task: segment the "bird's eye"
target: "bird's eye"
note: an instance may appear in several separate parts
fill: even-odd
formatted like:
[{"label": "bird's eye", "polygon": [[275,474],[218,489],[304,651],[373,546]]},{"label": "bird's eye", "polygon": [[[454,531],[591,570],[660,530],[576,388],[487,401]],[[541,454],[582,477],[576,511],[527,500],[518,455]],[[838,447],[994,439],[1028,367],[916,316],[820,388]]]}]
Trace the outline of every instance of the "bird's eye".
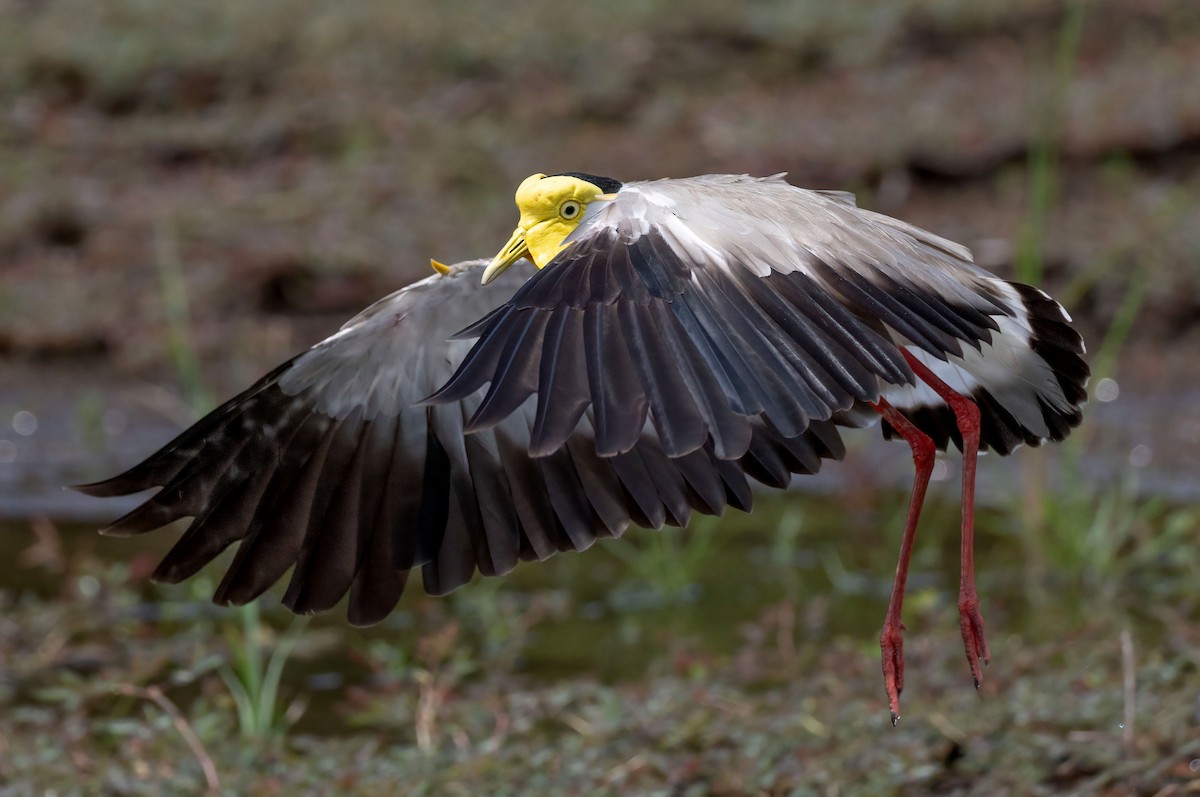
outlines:
[{"label": "bird's eye", "polygon": [[571,220],[577,218],[582,211],[582,207],[581,203],[575,200],[568,200],[561,205],[559,211],[560,216],[566,220]]}]

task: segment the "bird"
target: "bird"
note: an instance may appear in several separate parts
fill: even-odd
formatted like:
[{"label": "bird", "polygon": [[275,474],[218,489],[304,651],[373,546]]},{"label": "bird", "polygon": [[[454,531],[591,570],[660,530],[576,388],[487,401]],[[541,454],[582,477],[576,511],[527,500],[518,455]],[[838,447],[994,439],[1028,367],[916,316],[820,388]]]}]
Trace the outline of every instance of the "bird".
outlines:
[{"label": "bird", "polygon": [[794,474],[815,473],[826,459],[840,459],[846,451],[834,423],[814,423],[801,435],[784,437],[756,419],[749,444],[739,458],[717,457],[709,445],[669,458],[652,428],[645,429],[618,455],[600,457],[589,421],[581,421],[554,452],[534,457],[528,451],[537,413],[531,401],[485,431],[465,435],[464,424],[478,408],[481,395],[431,407],[421,402],[452,375],[472,344],[454,334],[505,302],[536,269],[528,260],[503,277],[480,287],[487,259],[446,265],[433,261],[434,273],[374,303],[328,338],[277,367],[121,475],[74,489],[99,498],[159,490],[101,531],[114,537],[146,533],[185,518],[193,518],[152,574],[156,581],[175,584],[193,575],[236,542],[238,547],[213,596],[216,603],[241,605],[255,599],[292,569],[283,603],[298,614],[329,610],[345,598],[348,622],[359,627],[378,623],[395,608],[413,570],[420,568],[424,591],[439,596],[468,583],[477,571],[488,576],[507,573],[521,560],[542,560],[559,551],[585,550],[599,538],[620,536],[631,523],[653,529],[686,525],[692,513],[720,514],[729,506],[748,512],[754,499],[748,479],[783,488]]},{"label": "bird", "polygon": [[886,437],[900,437],[912,448],[914,476],[893,585],[880,636],[881,662],[892,724],[897,724],[904,674],[902,609],[905,585],[921,509],[937,452],[955,444],[963,455],[959,614],[964,649],[976,690],[990,657],[974,574],[974,488],[978,453],[988,449],[1005,456],[1021,445],[1063,440],[1081,421],[1089,372],[1082,337],[1064,308],[1039,288],[1002,279],[975,264],[968,248],[900,220],[858,207],[852,194],[796,188],[784,176],[716,175],[626,182],[582,172],[530,175],[517,188],[518,227],[481,275],[485,286],[518,262],[532,260],[538,269],[508,299],[458,336],[475,341],[448,382],[427,399],[431,406],[459,402],[486,390],[462,429],[468,436],[496,426],[536,401],[528,451],[537,458],[561,449],[579,424],[587,422],[598,457],[621,456],[650,428],[669,459],[704,450],[725,461],[745,457],[758,423],[783,440],[826,424],[858,427],[878,417]]}]

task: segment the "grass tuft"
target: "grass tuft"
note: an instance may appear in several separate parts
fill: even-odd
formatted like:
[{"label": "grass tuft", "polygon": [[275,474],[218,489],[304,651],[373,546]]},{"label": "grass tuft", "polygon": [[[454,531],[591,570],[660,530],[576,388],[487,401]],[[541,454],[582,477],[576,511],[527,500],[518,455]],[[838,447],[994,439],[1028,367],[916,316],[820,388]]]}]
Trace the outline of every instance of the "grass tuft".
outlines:
[{"label": "grass tuft", "polygon": [[234,700],[240,733],[244,739],[267,741],[281,737],[303,714],[305,703],[304,698],[297,698],[283,708],[280,691],[285,666],[303,634],[308,618],[294,618],[288,629],[269,652],[263,640],[267,630],[261,621],[258,602],[252,602],[238,609],[242,621],[240,633],[227,628],[226,635],[233,660],[219,669],[219,673]]}]

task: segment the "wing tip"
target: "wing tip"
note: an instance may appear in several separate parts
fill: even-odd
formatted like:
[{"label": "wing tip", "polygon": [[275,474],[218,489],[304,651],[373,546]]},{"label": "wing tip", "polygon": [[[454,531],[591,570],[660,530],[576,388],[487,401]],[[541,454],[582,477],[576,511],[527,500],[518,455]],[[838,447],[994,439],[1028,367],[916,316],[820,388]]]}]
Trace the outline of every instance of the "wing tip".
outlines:
[{"label": "wing tip", "polygon": [[92,497],[102,498],[115,497],[130,495],[161,486],[160,484],[147,483],[143,481],[134,481],[127,478],[125,473],[112,478],[90,483],[64,485],[63,489],[68,490]]},{"label": "wing tip", "polygon": [[446,405],[461,401],[473,393],[476,388],[468,390],[460,384],[461,380],[452,377],[446,383],[432,393],[415,402],[413,406],[426,407]]}]

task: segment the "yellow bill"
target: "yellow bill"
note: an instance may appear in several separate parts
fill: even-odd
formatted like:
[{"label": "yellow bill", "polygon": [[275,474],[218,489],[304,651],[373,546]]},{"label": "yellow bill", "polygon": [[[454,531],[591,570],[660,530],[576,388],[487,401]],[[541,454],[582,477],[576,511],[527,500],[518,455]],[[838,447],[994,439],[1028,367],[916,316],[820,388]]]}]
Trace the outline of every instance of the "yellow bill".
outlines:
[{"label": "yellow bill", "polygon": [[526,232],[524,228],[518,227],[509,240],[483,272],[481,283],[485,285],[492,281],[510,266],[518,260],[529,255],[529,251],[526,240]]}]

